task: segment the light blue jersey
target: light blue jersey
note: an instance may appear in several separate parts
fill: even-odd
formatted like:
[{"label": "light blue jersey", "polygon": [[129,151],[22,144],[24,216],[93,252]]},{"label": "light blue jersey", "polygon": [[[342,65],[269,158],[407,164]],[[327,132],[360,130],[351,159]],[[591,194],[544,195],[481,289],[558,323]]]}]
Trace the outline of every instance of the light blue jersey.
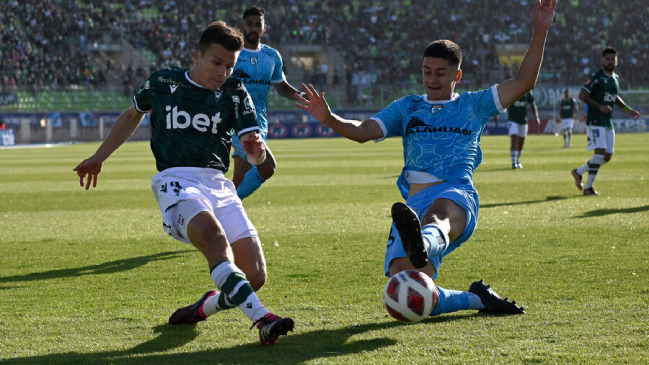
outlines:
[{"label": "light blue jersey", "polygon": [[405,177],[407,171],[425,172],[453,184],[472,184],[472,178],[475,170],[482,161],[482,154],[480,146],[480,137],[486,123],[495,115],[504,112],[495,85],[488,89],[476,92],[466,92],[449,100],[441,101],[428,101],[427,96],[411,95],[395,101],[371,118],[377,122],[383,131],[384,137],[378,141],[394,136],[402,136],[404,152],[404,169],[397,183],[405,199],[408,195],[409,183]]},{"label": "light blue jersey", "polygon": [[278,51],[273,48],[261,43],[258,50],[250,50],[243,47],[233,71],[232,76],[241,80],[251,96],[255,107],[260,128],[259,132],[262,138],[266,141],[268,132],[268,120],[267,116],[268,106],[268,96],[271,83],[280,83],[285,81],[282,59]]}]

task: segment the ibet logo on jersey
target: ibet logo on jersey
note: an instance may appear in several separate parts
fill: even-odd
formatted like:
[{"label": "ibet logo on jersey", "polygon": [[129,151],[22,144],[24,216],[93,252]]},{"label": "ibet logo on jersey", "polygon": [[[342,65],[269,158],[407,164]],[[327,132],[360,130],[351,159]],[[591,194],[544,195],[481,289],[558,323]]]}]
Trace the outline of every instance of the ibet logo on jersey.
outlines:
[{"label": "ibet logo on jersey", "polygon": [[604,102],[615,102],[617,95],[614,95],[610,93],[606,92],[605,93],[604,98]]},{"label": "ibet logo on jersey", "polygon": [[188,112],[180,110],[176,107],[166,106],[165,109],[168,112],[165,116],[166,124],[166,129],[185,129],[191,126],[192,127],[200,132],[207,132],[207,131],[211,123],[211,133],[216,134],[218,133],[218,124],[223,120],[220,116],[220,112],[211,117],[202,113],[197,114],[192,117]]}]

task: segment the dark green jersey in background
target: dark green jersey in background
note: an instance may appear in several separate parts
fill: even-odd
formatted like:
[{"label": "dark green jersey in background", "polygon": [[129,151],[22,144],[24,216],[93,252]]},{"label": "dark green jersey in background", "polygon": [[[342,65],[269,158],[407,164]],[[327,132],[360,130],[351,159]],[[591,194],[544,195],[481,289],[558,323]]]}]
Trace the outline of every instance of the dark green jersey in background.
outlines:
[{"label": "dark green jersey in background", "polygon": [[531,90],[519,99],[512,105],[508,107],[508,121],[512,121],[518,124],[528,124],[527,107],[530,106],[535,105],[535,99]]},{"label": "dark green jersey in background", "polygon": [[560,102],[560,117],[563,119],[569,118],[573,118],[576,104],[576,100],[571,97],[567,99],[562,99]]},{"label": "dark green jersey in background", "polygon": [[229,166],[229,157],[232,135],[236,132],[238,136],[253,131],[259,131],[255,110],[249,94],[239,80],[229,77],[219,90],[211,91],[190,80],[186,69],[174,68],[152,73],[134,97],[135,108],[140,112],[153,111],[150,119],[152,128],[151,145],[158,172],[173,167],[206,167],[213,168],[226,172]]},{"label": "dark green jersey in background", "polygon": [[[590,94],[590,97],[600,104],[609,106],[613,109],[619,90],[619,76],[614,73],[611,77],[601,69],[593,74],[582,88]],[[586,122],[587,126],[597,126],[609,129],[614,129],[612,114],[605,114],[593,107],[588,106]]]}]

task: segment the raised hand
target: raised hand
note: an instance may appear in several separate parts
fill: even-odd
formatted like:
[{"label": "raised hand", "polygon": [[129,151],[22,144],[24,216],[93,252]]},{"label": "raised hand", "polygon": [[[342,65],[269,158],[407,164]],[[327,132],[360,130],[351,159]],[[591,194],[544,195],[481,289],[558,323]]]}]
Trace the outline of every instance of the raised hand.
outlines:
[{"label": "raised hand", "polygon": [[320,95],[312,84],[307,85],[303,84],[301,85],[308,97],[308,100],[296,93],[295,96],[300,103],[295,103],[295,106],[306,111],[310,114],[317,120],[323,123],[332,114],[324,95],[326,95],[323,91]]},{"label": "raised hand", "polygon": [[555,11],[557,0],[538,0],[536,8],[533,13],[535,26],[539,26],[541,27],[548,28],[552,22],[555,15]]},{"label": "raised hand", "polygon": [[[85,189],[89,190],[90,185],[92,184],[93,188],[97,186],[98,174],[102,171],[103,163],[104,162],[93,156],[81,162],[78,166],[73,169],[77,174],[80,180],[80,186],[83,187],[85,183]],[[85,180],[86,174],[88,177],[87,183]]]}]

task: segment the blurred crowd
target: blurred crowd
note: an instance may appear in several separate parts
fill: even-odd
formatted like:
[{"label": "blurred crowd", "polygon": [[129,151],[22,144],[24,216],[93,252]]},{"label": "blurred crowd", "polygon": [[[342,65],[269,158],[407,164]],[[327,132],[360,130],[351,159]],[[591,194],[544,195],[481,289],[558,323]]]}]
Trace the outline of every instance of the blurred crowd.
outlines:
[{"label": "blurred crowd", "polygon": [[[379,83],[413,83],[419,79],[421,53],[426,44],[436,39],[451,39],[462,47],[465,59],[462,67],[467,80],[479,86],[490,71],[513,75],[517,64],[499,56],[499,49],[511,45],[528,43],[532,29],[531,8],[533,0],[384,0],[294,0],[252,3],[232,0],[191,0],[181,1],[125,0],[117,4],[96,0],[49,0],[1,0],[0,19],[0,85],[28,85],[36,91],[46,86],[55,87],[70,85],[100,85],[106,82],[106,73],[118,74],[122,83],[133,89],[150,71],[125,65],[115,65],[99,56],[101,45],[111,37],[124,40],[139,50],[145,50],[152,56],[153,68],[190,67],[194,48],[203,28],[214,20],[222,20],[238,28],[243,10],[254,3],[266,8],[268,29],[263,41],[274,47],[296,44],[322,45],[340,54],[344,69],[336,72],[334,82],[350,82],[354,73],[371,73]],[[623,87],[646,85],[649,80],[649,33],[645,30],[649,21],[649,4],[644,0],[606,1],[560,0],[555,22],[550,31],[541,79],[563,85],[579,85],[600,66],[600,53],[605,46],[612,45],[620,51],[618,72],[621,76]],[[304,74],[317,77],[327,71],[327,64],[298,65]]]}]

